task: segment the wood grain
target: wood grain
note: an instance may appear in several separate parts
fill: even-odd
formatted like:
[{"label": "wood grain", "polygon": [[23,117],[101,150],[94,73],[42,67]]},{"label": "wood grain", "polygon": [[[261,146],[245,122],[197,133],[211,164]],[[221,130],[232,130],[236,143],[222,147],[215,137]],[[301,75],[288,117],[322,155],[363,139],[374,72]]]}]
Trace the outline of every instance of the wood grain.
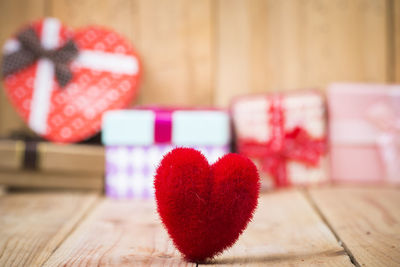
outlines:
[{"label": "wood grain", "polygon": [[154,203],[150,201],[121,201],[105,199],[83,223],[66,240],[54,253],[43,266],[141,266],[189,266],[193,265],[183,261],[167,237],[166,231],[162,227],[155,212],[156,210]]},{"label": "wood grain", "polygon": [[267,194],[261,196],[255,216],[253,220],[234,246],[212,262],[218,266],[223,266],[229,264],[245,266],[334,266],[352,266],[349,258],[330,231],[302,194],[295,190],[288,191],[279,191]]},{"label": "wood grain", "polygon": [[251,92],[250,76],[251,68],[249,56],[250,50],[250,29],[253,25],[250,24],[250,17],[249,2],[240,0],[218,0],[216,31],[217,35],[216,50],[216,76],[215,81],[214,104],[221,106],[228,106],[232,97]]},{"label": "wood grain", "polygon": [[[309,189],[305,195],[295,189],[280,190],[262,195],[254,219],[234,246],[207,264],[220,266],[229,265],[252,266],[355,266],[399,266],[400,253],[399,244],[400,199],[399,188],[379,187],[334,187]],[[191,265],[183,260],[171,243],[156,214],[155,204],[151,201],[102,199],[99,203],[96,195],[80,194],[8,194],[0,196],[0,266],[126,266],[147,265],[162,266]],[[76,224],[97,203],[88,216],[73,230]]]},{"label": "wood grain", "polygon": [[45,194],[11,194],[0,196],[0,266],[41,266],[43,263],[52,253],[64,239],[94,203],[96,199],[96,195],[80,194]]},{"label": "wood grain", "polygon": [[38,170],[45,172],[53,172],[75,174],[79,174],[81,175],[86,174],[89,176],[103,176],[105,169],[105,164],[104,147],[97,145],[84,145],[80,144],[76,145],[72,144],[67,146],[64,145],[42,142],[38,144],[39,162]]},{"label": "wood grain", "polygon": [[45,172],[21,170],[15,171],[0,171],[0,185],[5,185],[9,187],[17,188],[51,189],[64,189],[87,190],[93,190],[101,193],[103,190],[104,179],[102,174],[91,174],[93,175],[85,174],[72,174],[56,172]]},{"label": "wood grain", "polygon": [[2,185],[0,185],[0,196],[7,194],[8,190],[8,188],[6,186]]},{"label": "wood grain", "polygon": [[138,47],[142,57],[144,70],[143,84],[140,96],[140,103],[147,104],[194,105],[210,105],[212,101],[213,73],[213,1],[209,0],[203,1],[170,0],[166,1],[148,0],[138,1],[139,31]]},{"label": "wood grain", "polygon": [[[43,17],[45,13],[45,0],[0,0],[0,44],[2,46],[6,40],[12,36],[16,31],[19,28],[32,20]],[[21,118],[11,105],[6,96],[2,84],[0,86],[0,135],[6,135],[13,131],[22,129],[26,131],[28,130]]]},{"label": "wood grain", "polygon": [[0,185],[6,185],[11,187],[26,188],[67,189],[93,190],[101,192],[103,189],[103,179],[105,168],[104,147],[89,145],[68,145],[68,146],[43,142],[37,143],[37,166],[35,170],[30,170],[24,169],[24,163],[25,143],[21,141],[0,140]]},{"label": "wood grain", "polygon": [[357,188],[353,187],[345,188],[336,188],[314,189],[310,191],[311,197],[338,237],[359,266],[400,266],[400,188],[394,188],[375,187]]},{"label": "wood grain", "polygon": [[100,1],[92,0],[77,1],[61,0],[48,0],[49,11],[48,15],[56,17],[60,19],[64,23],[70,27],[85,27],[91,25],[101,25],[113,29],[127,38],[131,41],[133,41],[134,34],[136,30],[136,23],[130,22],[133,14],[133,2],[130,0],[104,0]]},{"label": "wood grain", "polygon": [[[89,145],[77,144],[64,145],[45,142],[37,142],[37,171],[47,173],[64,173],[93,176],[95,175],[102,176],[104,173],[105,166],[104,147],[99,145]],[[26,147],[24,142],[22,141],[0,140],[0,171],[18,170],[22,170],[23,168],[24,155]]]},{"label": "wood grain", "polygon": [[23,166],[23,162],[25,147],[25,143],[22,141],[0,140],[0,171],[5,170],[18,170],[22,168]]},{"label": "wood grain", "polygon": [[352,1],[340,0],[272,1],[274,0],[236,1],[219,0],[218,10],[217,75],[215,104],[226,106],[232,97],[245,93],[255,93],[279,90],[290,90],[306,88],[322,88],[334,81],[388,82],[388,39],[387,0],[358,0]]}]

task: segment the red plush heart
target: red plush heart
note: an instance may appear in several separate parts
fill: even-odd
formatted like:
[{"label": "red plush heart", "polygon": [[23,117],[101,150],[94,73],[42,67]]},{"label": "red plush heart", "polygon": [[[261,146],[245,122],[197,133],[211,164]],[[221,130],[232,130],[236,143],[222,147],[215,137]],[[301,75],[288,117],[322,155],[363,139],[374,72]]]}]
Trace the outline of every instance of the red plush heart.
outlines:
[{"label": "red plush heart", "polygon": [[[38,134],[47,139],[58,142],[75,142],[88,138],[100,130],[102,114],[107,110],[125,108],[137,93],[137,85],[140,74],[140,65],[136,54],[132,47],[126,39],[113,31],[95,26],[91,26],[76,30],[72,30],[64,26],[56,19],[47,18],[42,20],[34,22],[29,25],[36,33],[43,45],[45,39],[52,39],[55,44],[54,49],[63,45],[68,40],[73,40],[79,50],[78,56],[71,62],[70,66],[73,76],[72,80],[63,88],[58,85],[53,74],[40,79],[44,75],[39,75],[39,60],[34,63],[6,76],[4,82],[7,95],[18,112],[29,126]],[[11,53],[17,51],[22,46],[14,39],[10,39],[5,46],[5,53]],[[51,82],[47,89],[39,91],[38,80]]]},{"label": "red plush heart", "polygon": [[251,160],[238,154],[227,154],[214,164],[210,166],[205,158],[199,151],[188,148],[176,148],[164,156],[157,170],[154,183],[159,215],[175,245],[188,260],[198,262],[213,257],[234,244],[251,219],[258,202],[260,184],[257,169]]}]

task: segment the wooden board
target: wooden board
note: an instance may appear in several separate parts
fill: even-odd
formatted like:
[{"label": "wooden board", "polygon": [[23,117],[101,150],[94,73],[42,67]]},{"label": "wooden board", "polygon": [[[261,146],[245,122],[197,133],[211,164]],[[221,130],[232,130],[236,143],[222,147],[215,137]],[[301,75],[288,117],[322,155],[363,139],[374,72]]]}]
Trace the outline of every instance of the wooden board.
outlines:
[{"label": "wooden board", "polygon": [[214,99],[214,104],[221,106],[228,106],[232,97],[243,94],[250,93],[252,90],[250,82],[250,73],[252,70],[249,57],[250,49],[250,26],[251,28],[250,20],[249,1],[236,0],[232,1],[228,0],[219,0],[217,9],[217,21],[216,25],[217,31],[216,51],[217,55]]},{"label": "wooden board", "polygon": [[311,198],[333,230],[338,237],[343,243],[348,252],[354,259],[355,263],[359,266],[400,266],[400,188],[394,188],[374,187],[362,188],[348,187],[350,188],[336,188],[316,189],[310,191]]},{"label": "wooden board", "polygon": [[[43,17],[45,13],[45,0],[0,0],[0,47],[4,44],[5,40],[9,38],[19,28],[25,23],[27,23],[31,20]],[[23,121],[11,105],[6,96],[2,85],[0,82],[0,135],[6,135],[13,131],[23,129],[28,131]]]},{"label": "wooden board", "polygon": [[25,147],[25,143],[22,141],[0,140],[0,171],[5,170],[19,170],[23,168],[23,162]]},{"label": "wooden board", "polygon": [[0,266],[41,266],[52,253],[70,232],[78,222],[96,201],[96,195],[80,194],[45,194],[13,194],[0,196]]},{"label": "wooden board", "polygon": [[[269,264],[276,265],[327,265],[352,266],[349,259],[332,234],[300,193],[296,191],[275,193],[262,196],[255,218],[236,245],[211,263],[219,265],[232,264],[245,264],[253,266]],[[55,252],[44,266],[58,266],[75,264],[81,266],[113,265],[117,266],[134,265],[190,265],[182,261],[181,257],[173,247],[155,212],[155,203],[143,201],[118,201],[107,199],[85,221]]]},{"label": "wooden board", "polygon": [[22,188],[49,189],[64,189],[87,190],[92,190],[100,192],[103,192],[104,179],[102,174],[75,174],[47,172],[29,171],[0,171],[0,185],[4,185],[9,187]]},{"label": "wooden board", "polygon": [[280,191],[263,195],[261,196],[258,209],[253,220],[234,246],[212,262],[218,266],[223,266],[229,264],[247,266],[352,266],[349,258],[343,249],[338,243],[334,236],[302,194],[294,189],[289,191]]},{"label": "wooden board", "polygon": [[68,266],[72,265],[77,266],[140,266],[144,265],[153,266],[189,266],[193,265],[183,261],[167,237],[166,231],[162,227],[155,212],[156,209],[154,203],[150,201],[121,201],[105,199],[83,223],[78,227],[54,253],[43,266]]},{"label": "wooden board", "polygon": [[[87,174],[89,176],[103,176],[105,169],[105,162],[104,147],[99,145],[67,144],[56,144],[48,142],[38,142],[36,147],[37,159],[37,171],[48,173],[76,174],[79,175]],[[24,141],[0,140],[0,172],[4,170],[21,170],[24,168],[23,164],[26,147]]]},{"label": "wooden board", "polygon": [[214,1],[210,0],[197,1],[193,0],[170,0],[166,1],[150,0],[138,0],[137,3],[139,35],[137,45],[143,61],[144,73],[140,102],[142,104],[195,105],[212,105],[214,61],[214,20],[213,15]]},{"label": "wooden board", "polygon": [[330,82],[341,81],[388,82],[388,63],[390,55],[388,49],[388,8],[386,0],[356,0],[352,1],[338,0],[275,1],[273,0],[237,1],[220,0],[217,11],[217,67],[215,104],[227,107],[231,97],[241,94],[309,88],[323,88]]},{"label": "wooden board", "polygon": [[[400,212],[400,188],[378,187],[324,187],[300,191],[295,189],[280,190],[262,195],[254,218],[236,244],[208,264],[219,266],[231,265],[253,266],[396,266],[400,264],[399,230]],[[7,193],[0,196],[0,266],[127,266],[146,265],[189,266],[193,265],[182,260],[180,255],[174,248],[158,218],[154,202],[143,200],[115,200],[102,198],[99,202],[96,195],[63,193],[53,194],[23,194]]]},{"label": "wooden board", "polygon": [[0,196],[5,195],[7,193],[8,189],[6,186],[2,185],[0,185]]},{"label": "wooden board", "polygon": [[103,176],[105,169],[105,162],[104,147],[99,145],[76,145],[72,144],[68,145],[63,145],[44,142],[38,144],[38,151],[39,155],[38,164],[39,164],[38,169],[44,172],[60,172],[72,174],[77,173],[81,175],[86,174],[89,176]]},{"label": "wooden board", "polygon": [[113,29],[127,38],[132,41],[137,25],[132,21],[133,9],[132,1],[128,0],[104,0],[100,1],[92,0],[77,1],[61,0],[47,0],[48,10],[48,14],[46,15],[57,17],[68,26],[73,28],[89,26],[95,24],[104,26]]},{"label": "wooden board", "polygon": [[0,185],[5,185],[10,187],[27,188],[68,189],[94,190],[101,192],[103,191],[105,165],[104,152],[104,147],[100,146],[82,145],[61,145],[44,142],[37,143],[37,160],[36,169],[32,170],[25,169],[24,164],[25,143],[21,141],[12,141],[0,140]]}]

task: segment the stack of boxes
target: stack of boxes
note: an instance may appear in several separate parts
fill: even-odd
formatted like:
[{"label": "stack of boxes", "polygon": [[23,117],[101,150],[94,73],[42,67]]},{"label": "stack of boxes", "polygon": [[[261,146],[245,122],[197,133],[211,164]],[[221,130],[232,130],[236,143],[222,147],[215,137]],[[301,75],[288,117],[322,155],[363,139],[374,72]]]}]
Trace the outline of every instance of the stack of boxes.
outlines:
[{"label": "stack of boxes", "polygon": [[141,109],[108,111],[103,118],[103,131],[102,140],[106,148],[106,178],[105,182],[106,194],[111,197],[120,198],[145,198],[152,197],[154,193],[153,178],[156,168],[163,155],[175,147],[190,147],[198,149],[206,156],[210,163],[214,162],[220,157],[229,152],[231,131],[229,116],[227,111],[198,109],[174,109],[145,108]]}]

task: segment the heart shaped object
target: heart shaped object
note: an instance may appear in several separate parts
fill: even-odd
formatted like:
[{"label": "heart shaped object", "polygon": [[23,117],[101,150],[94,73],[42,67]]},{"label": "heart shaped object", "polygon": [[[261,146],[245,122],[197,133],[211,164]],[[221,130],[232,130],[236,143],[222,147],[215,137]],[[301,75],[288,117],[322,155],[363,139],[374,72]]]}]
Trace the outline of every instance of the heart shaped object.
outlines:
[{"label": "heart shaped object", "polygon": [[[67,28],[54,18],[48,18],[31,23],[28,27],[34,30],[43,48],[48,49],[58,49],[68,41],[72,40],[78,49],[78,55],[68,64],[73,77],[65,87],[61,87],[55,78],[54,65],[49,59],[43,57],[11,74],[5,76],[4,82],[7,95],[18,112],[33,131],[45,138],[57,142],[75,142],[83,140],[100,131],[102,114],[107,110],[125,108],[132,100],[137,92],[137,86],[140,73],[140,65],[136,54],[129,42],[115,32],[96,26],[91,26],[73,31]],[[4,47],[5,55],[17,52],[22,46],[18,40],[14,38],[7,41]]]},{"label": "heart shaped object", "polygon": [[251,219],[257,205],[260,185],[258,172],[252,161],[240,154],[227,154],[210,166],[206,159],[199,151],[189,148],[176,148],[164,156],[157,170],[154,183],[156,200],[160,217],[175,245],[188,261],[200,262],[213,257],[234,244]]}]

